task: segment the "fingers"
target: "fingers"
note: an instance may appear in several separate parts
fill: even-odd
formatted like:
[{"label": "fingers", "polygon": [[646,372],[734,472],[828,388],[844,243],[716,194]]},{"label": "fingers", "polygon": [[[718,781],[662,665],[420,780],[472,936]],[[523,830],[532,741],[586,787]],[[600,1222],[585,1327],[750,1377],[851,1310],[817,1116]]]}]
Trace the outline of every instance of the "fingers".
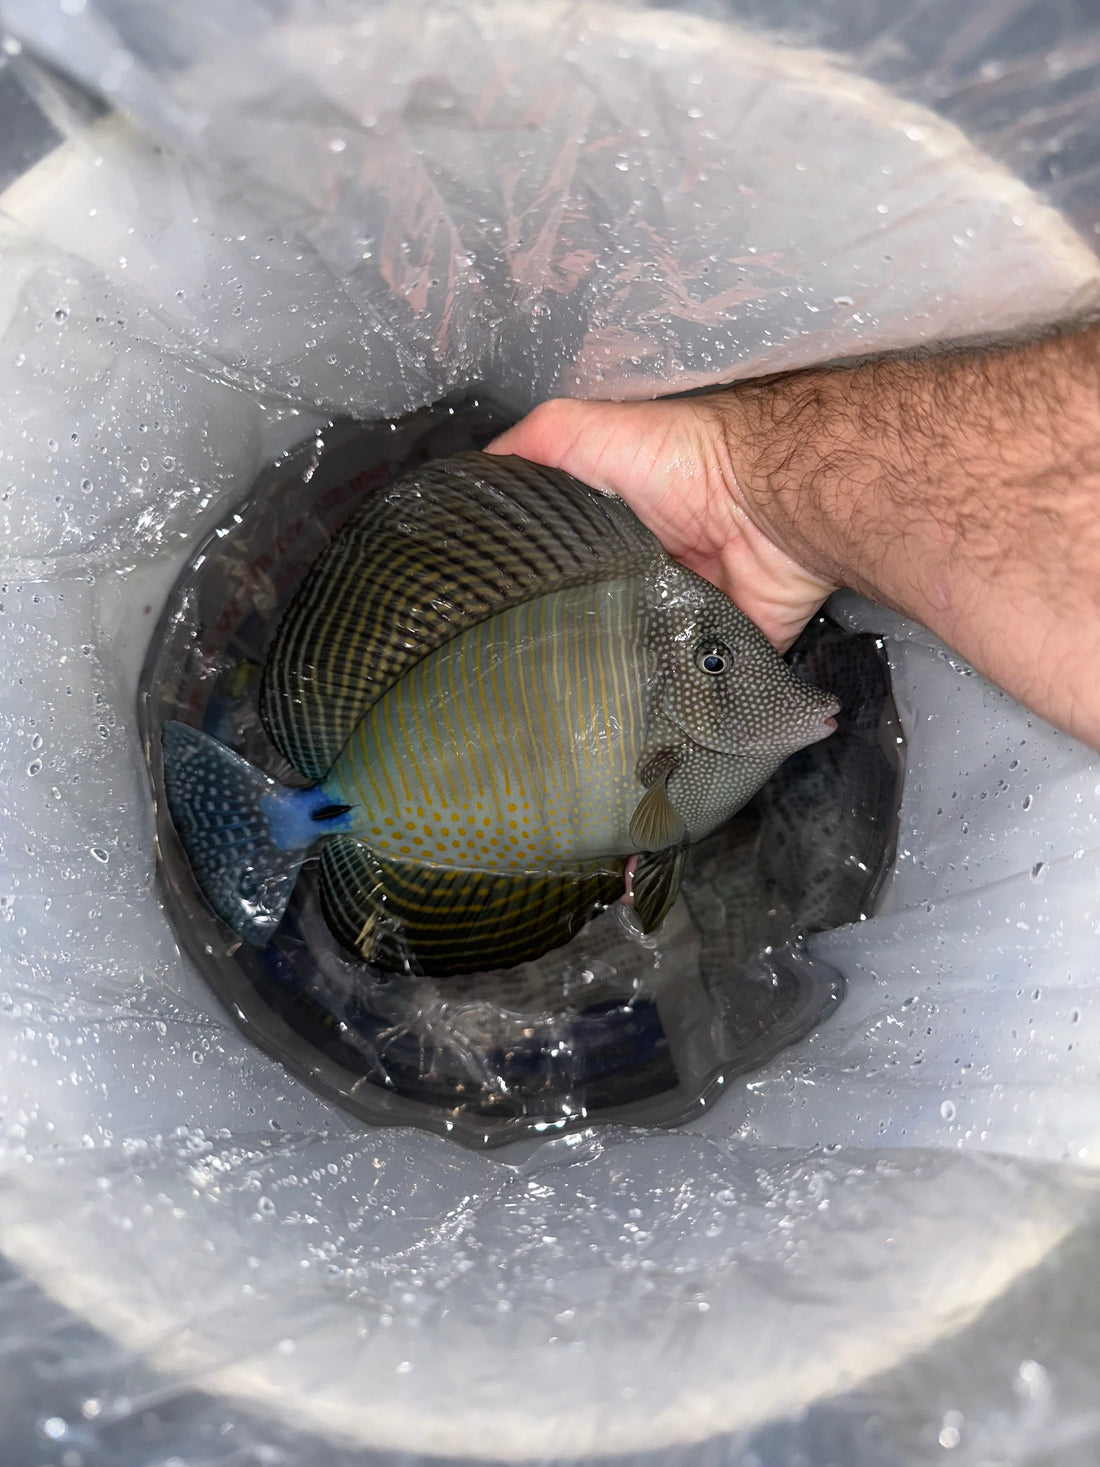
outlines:
[{"label": "fingers", "polygon": [[490,445],[489,452],[517,454],[563,470],[595,488],[621,496],[672,555],[713,578],[724,546],[736,530],[735,513],[721,469],[705,457],[714,434],[696,410],[678,400],[635,403],[601,403],[554,399],[543,404]]},{"label": "fingers", "polygon": [[733,472],[721,415],[712,401],[696,398],[633,403],[601,403],[554,399],[543,404],[488,446],[491,453],[513,453],[565,471],[595,488],[621,496],[671,555],[722,589],[781,651],[790,645],[832,587],[799,566],[752,521]]}]

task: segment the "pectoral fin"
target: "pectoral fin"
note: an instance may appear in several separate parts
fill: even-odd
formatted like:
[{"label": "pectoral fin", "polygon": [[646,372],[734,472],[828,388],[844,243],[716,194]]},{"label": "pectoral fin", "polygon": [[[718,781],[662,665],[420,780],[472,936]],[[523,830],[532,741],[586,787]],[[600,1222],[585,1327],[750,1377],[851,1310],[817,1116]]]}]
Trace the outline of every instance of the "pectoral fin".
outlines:
[{"label": "pectoral fin", "polygon": [[379,967],[399,971],[407,965],[432,977],[515,965],[563,944],[600,908],[613,902],[623,889],[622,861],[592,862],[573,871],[538,874],[513,874],[455,870],[423,863],[382,859],[357,838],[336,835],[326,843],[321,856],[321,899],[326,922],[343,945]]},{"label": "pectoral fin", "polygon": [[686,855],[686,843],[675,847],[655,852],[645,852],[639,856],[633,875],[632,886],[634,905],[644,932],[648,933],[658,926],[671,908],[679,892]]},{"label": "pectoral fin", "polygon": [[648,788],[636,808],[630,824],[631,839],[640,851],[657,851],[677,845],[685,839],[686,829],[682,819],[671,803],[667,790],[667,780],[678,769],[683,757],[678,750],[666,750],[653,757],[638,772]]}]

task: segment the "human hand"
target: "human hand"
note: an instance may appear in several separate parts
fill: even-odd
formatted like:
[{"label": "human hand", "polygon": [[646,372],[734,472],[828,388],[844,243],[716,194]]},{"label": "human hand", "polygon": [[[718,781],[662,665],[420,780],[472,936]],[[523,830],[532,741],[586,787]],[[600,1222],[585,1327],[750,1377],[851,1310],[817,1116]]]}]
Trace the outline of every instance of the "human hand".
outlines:
[{"label": "human hand", "polygon": [[622,404],[551,400],[493,442],[490,451],[515,453],[557,468],[622,497],[673,556],[724,590],[778,648],[785,651],[831,590],[843,584],[922,623],[976,667],[1049,721],[1100,749],[1100,681],[1093,672],[1100,654],[1100,324],[1091,323],[1013,344],[892,355],[754,380],[694,397]]},{"label": "human hand", "polygon": [[736,477],[730,455],[733,403],[729,392],[696,397],[632,403],[603,403],[556,399],[544,403],[489,445],[487,452],[512,453],[567,472],[591,486],[621,497],[675,558],[722,589],[781,651],[786,651],[835,585],[796,563],[756,521]]}]

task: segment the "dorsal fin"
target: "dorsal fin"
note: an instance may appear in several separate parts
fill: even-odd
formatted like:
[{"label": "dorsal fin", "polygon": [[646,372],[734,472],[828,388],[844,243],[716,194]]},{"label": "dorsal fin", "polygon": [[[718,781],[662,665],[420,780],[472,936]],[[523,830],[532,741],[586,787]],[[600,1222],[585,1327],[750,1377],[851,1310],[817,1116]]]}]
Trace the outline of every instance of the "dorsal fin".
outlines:
[{"label": "dorsal fin", "polygon": [[309,571],[279,627],[264,670],[259,710],[278,750],[303,774],[318,780],[329,770],[361,716],[416,662],[469,626],[535,594],[631,571],[663,556],[658,543],[621,501],[600,494],[564,473],[516,457],[466,453],[432,463],[401,479],[358,511]]}]

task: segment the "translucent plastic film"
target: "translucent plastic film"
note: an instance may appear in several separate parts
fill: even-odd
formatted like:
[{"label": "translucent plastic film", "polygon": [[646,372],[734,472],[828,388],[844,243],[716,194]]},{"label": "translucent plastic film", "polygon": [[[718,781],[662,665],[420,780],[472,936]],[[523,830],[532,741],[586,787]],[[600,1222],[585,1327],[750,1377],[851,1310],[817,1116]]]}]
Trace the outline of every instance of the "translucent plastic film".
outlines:
[{"label": "translucent plastic film", "polygon": [[[555,393],[642,397],[872,349],[998,330],[1067,313],[1095,296],[1093,253],[1035,196],[977,152],[956,128],[813,51],[767,43],[751,30],[678,11],[550,3],[342,5],[300,0],[273,12],[259,3],[151,7],[142,0],[52,9],[5,0],[12,27],[171,143],[174,159],[127,140],[126,174],[142,198],[144,243],[120,250],[110,209],[53,211],[50,236],[153,315],[140,334],[218,363],[222,374],[295,403],[317,402],[362,416],[398,413],[484,383],[522,407]],[[987,111],[1020,107],[1005,65],[990,75]],[[1089,53],[1066,46],[1056,57],[1079,87]],[[1020,44],[1008,22],[984,28],[986,44]],[[951,71],[912,80],[909,91],[942,92]],[[1079,148],[1061,167],[1095,165]],[[102,155],[99,129],[78,147]],[[870,53],[885,69],[888,39]]]},{"label": "translucent plastic film", "polygon": [[12,1461],[108,1467],[157,1459],[193,1462],[531,1461],[645,1454],[671,1463],[928,1460],[1087,1463],[1095,1457],[1096,1251],[1098,841],[1096,758],[1029,716],[917,628],[848,598],[829,608],[844,630],[884,641],[908,752],[895,862],[868,919],[811,938],[807,954],[844,976],[847,998],[811,1036],[736,1079],[681,1129],[603,1127],[479,1154],[409,1127],[364,1128],[252,1044],[180,949],[155,880],[156,825],[137,713],[140,673],[160,610],[188,564],[270,463],[338,418],[376,425],[482,387],[511,416],[551,393],[644,397],[853,353],[1064,317],[1095,302],[1100,275],[1093,249],[1100,29],[1086,7],[864,3],[671,10],[605,6],[38,3],[5,0],[0,105],[13,107],[0,213],[0,574],[5,681],[0,700],[0,1187],[1,1313],[12,1351],[0,1375]]}]

